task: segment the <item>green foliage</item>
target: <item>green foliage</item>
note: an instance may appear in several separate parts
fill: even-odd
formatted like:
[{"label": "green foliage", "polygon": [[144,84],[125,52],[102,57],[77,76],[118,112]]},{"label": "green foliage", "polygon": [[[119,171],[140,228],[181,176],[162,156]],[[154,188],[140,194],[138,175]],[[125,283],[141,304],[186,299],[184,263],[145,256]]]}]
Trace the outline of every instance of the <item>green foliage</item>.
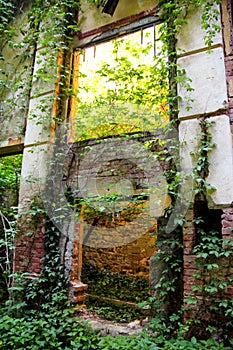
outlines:
[{"label": "green foliage", "polygon": [[197,198],[205,197],[213,192],[214,188],[206,181],[208,175],[209,163],[209,153],[214,149],[215,145],[212,140],[211,127],[213,123],[208,121],[203,117],[200,123],[201,131],[198,135],[199,143],[196,151],[192,153],[192,155],[196,164],[193,170],[193,174],[195,181],[194,189],[194,193]]},{"label": "green foliage", "polygon": [[0,344],[0,349],[12,350],[15,349],[49,349],[59,350],[88,349],[97,349],[97,345],[99,338],[98,334],[86,325],[81,324],[78,319],[72,317],[71,311],[67,310],[60,311],[56,308],[50,308],[45,313],[19,318],[13,318],[7,315],[1,317],[0,328],[0,335],[1,339]]},{"label": "green foliage", "polygon": [[[111,272],[107,269],[97,269],[94,265],[86,263],[84,266],[82,276],[82,281],[88,284],[88,293],[92,295],[100,296],[123,301],[137,303],[148,300],[150,293],[149,283],[147,279],[142,277],[137,277],[131,276],[117,272],[115,273]],[[143,316],[143,310],[120,304],[115,303],[110,300],[102,300],[92,297],[88,297],[86,301],[87,307],[98,313],[99,317],[119,322],[128,322],[137,319],[141,319]]]},{"label": "green foliage", "polygon": [[[166,24],[169,24],[170,28],[169,34],[172,35],[177,32],[178,32],[182,25],[187,23],[187,14],[193,10],[198,7],[202,8],[201,21],[202,27],[206,32],[204,39],[207,46],[211,46],[213,44],[213,40],[216,35],[216,33],[220,31],[220,27],[218,25],[218,21],[220,13],[216,8],[216,5],[220,4],[222,0],[208,0],[210,1],[202,0],[191,0],[193,1],[186,0],[182,0],[178,2],[174,1],[160,0],[159,5],[162,10],[162,17]],[[166,41],[168,42],[170,39],[166,32]],[[173,25],[171,25],[171,21],[173,21]]]},{"label": "green foliage", "polygon": [[14,242],[16,223],[15,209],[17,208],[18,202],[19,187],[22,155],[14,155],[16,156],[11,156],[0,158],[0,202],[1,200],[0,209],[0,301],[8,296],[8,290],[12,282],[10,275],[12,271],[12,267],[14,252]]},{"label": "green foliage", "polygon": [[[88,60],[89,55],[85,54],[85,62],[80,63],[80,70],[77,117],[77,133],[79,139],[95,137],[101,137],[116,134],[139,131],[150,130],[160,127],[167,122],[166,108],[166,98],[168,91],[168,81],[166,72],[162,68],[166,59],[165,56],[158,62],[156,57],[153,58],[152,49],[152,32],[148,31],[144,36],[148,36],[148,43],[141,45],[139,32],[101,45],[96,49],[100,51],[101,57],[98,62],[97,58]],[[107,53],[108,61],[106,61],[104,57]]]},{"label": "green foliage", "polygon": [[121,303],[111,302],[111,300],[100,300],[93,297],[88,297],[86,301],[85,302],[85,306],[86,304],[87,308],[97,313],[100,318],[108,320],[115,322],[122,322],[120,323],[130,322],[134,320],[139,320],[145,318],[145,312],[142,310],[138,308],[130,306],[123,305],[119,304]]},{"label": "green foliage", "polygon": [[88,264],[84,265],[82,277],[83,282],[88,284],[88,290],[90,294],[101,296],[105,296],[109,298],[118,299],[124,301],[134,302],[136,303],[147,299],[150,294],[149,283],[147,279],[143,277],[137,277],[131,276],[117,272],[114,273],[109,271],[108,269],[97,269],[94,265],[86,263]]},{"label": "green foliage", "polygon": [[15,29],[13,25],[12,26],[13,20],[14,20],[16,15],[20,10],[20,9],[25,2],[25,0],[0,0],[0,33],[1,37],[0,52],[0,58],[2,58],[1,55],[2,42],[3,42],[12,38],[15,34]]},{"label": "green foliage", "polygon": [[[193,251],[197,257],[196,259],[197,271],[194,275],[197,281],[193,286],[193,291],[201,296],[198,309],[196,312],[196,318],[200,318],[200,327],[203,327],[203,323],[208,322],[208,327],[206,327],[205,332],[210,336],[217,333],[219,338],[227,340],[232,338],[233,325],[232,321],[233,311],[233,298],[227,297],[227,290],[232,284],[232,278],[230,274],[225,272],[224,276],[222,269],[223,265],[225,271],[229,269],[233,257],[232,244],[231,239],[227,242],[220,238],[218,232],[214,231],[206,232],[202,230],[198,230],[199,241],[196,245]],[[197,296],[188,301],[190,305],[197,305]],[[194,326],[197,332],[198,327]]]},{"label": "green foliage", "polygon": [[12,2],[6,1],[1,0],[0,5],[0,15],[1,19],[0,28],[0,33],[3,34],[4,32],[5,27],[7,26],[13,14],[14,7]]},{"label": "green foliage", "polygon": [[18,197],[20,177],[22,159],[22,155],[16,155],[14,156],[9,156],[0,158],[0,195],[1,205],[0,207],[2,212],[8,216],[11,210],[10,208],[18,205]]},{"label": "green foliage", "polygon": [[60,311],[52,309],[46,313],[41,313],[38,315],[33,315],[20,318],[13,318],[7,315],[1,315],[0,321],[0,349],[5,350],[41,349],[52,350],[71,350],[76,349],[89,350],[93,349],[100,350],[119,349],[130,350],[135,349],[146,350],[190,349],[207,350],[205,349],[217,350],[221,349],[230,350],[231,346],[226,346],[211,339],[198,341],[194,336],[190,341],[184,339],[182,334],[176,334],[170,340],[163,337],[157,337],[146,332],[131,336],[124,336],[120,335],[113,337],[109,335],[105,336],[101,336],[99,331],[94,331],[86,324],[81,323],[80,320],[73,316],[69,310]]}]

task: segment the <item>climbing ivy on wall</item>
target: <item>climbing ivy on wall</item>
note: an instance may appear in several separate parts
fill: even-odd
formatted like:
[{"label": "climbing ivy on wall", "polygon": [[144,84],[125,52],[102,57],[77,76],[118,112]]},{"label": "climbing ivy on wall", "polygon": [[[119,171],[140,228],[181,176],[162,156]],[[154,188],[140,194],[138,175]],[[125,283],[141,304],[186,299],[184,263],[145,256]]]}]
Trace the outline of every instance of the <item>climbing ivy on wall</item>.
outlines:
[{"label": "climbing ivy on wall", "polygon": [[[57,55],[62,52],[64,59],[64,64],[59,68],[60,82],[60,95],[59,99],[65,100],[69,94],[66,77],[69,73],[66,58],[71,54],[70,43],[73,37],[73,33],[77,28],[75,16],[79,8],[79,2],[70,0],[64,1],[49,1],[37,0],[35,1],[1,1],[0,12],[1,21],[0,30],[1,34],[0,53],[0,78],[1,122],[6,126],[11,123],[11,116],[18,118],[20,121],[20,126],[24,127],[22,120],[26,117],[28,107],[27,103],[32,87],[33,67],[36,49],[41,46],[41,60],[45,62],[34,77],[38,81],[46,82],[57,79]],[[57,290],[59,286],[62,291],[66,278],[59,284],[57,284],[57,289],[49,283],[54,277],[56,281],[61,280],[62,269],[58,252],[59,250],[59,244],[57,239],[58,233],[50,225],[46,232],[50,232],[51,238],[49,234],[45,235],[45,245],[49,250],[42,277],[37,286],[37,293],[33,289],[33,285],[28,284],[26,290],[28,295],[24,299],[29,303],[36,298],[38,307],[47,300],[41,299],[42,292],[42,286],[48,285],[53,292],[49,291],[48,295],[60,293]],[[27,213],[21,211],[22,222],[26,222],[25,218],[31,218],[31,224],[36,225],[41,218],[41,213],[44,212],[40,202],[32,200],[32,204],[28,209]],[[46,103],[42,102],[40,107],[41,121],[36,114],[37,123],[45,123],[47,119],[51,120]],[[12,271],[8,270],[3,272],[10,277],[11,281],[18,279],[17,275],[13,274],[15,265],[11,265]],[[61,102],[56,117],[58,122],[64,119],[62,106],[63,102]],[[13,252],[14,247],[10,246],[12,241],[3,243]],[[23,19],[22,23],[15,24],[18,15]],[[17,295],[11,299],[11,308],[13,303],[17,301]],[[36,232],[29,232],[30,235],[36,236]],[[33,183],[36,179],[27,179]],[[20,288],[16,287],[16,294]],[[11,282],[8,287],[13,287]],[[9,56],[11,64],[8,64]],[[3,137],[7,138],[7,132]],[[21,134],[25,130],[20,130]]]},{"label": "climbing ivy on wall", "polygon": [[[197,255],[196,263],[198,271],[193,277],[197,278],[197,282],[193,287],[193,291],[197,296],[191,301],[192,297],[190,297],[190,305],[193,301],[197,309],[187,336],[190,337],[195,334],[196,336],[203,337],[214,336],[217,329],[221,329],[218,335],[220,339],[231,337],[232,327],[230,320],[232,312],[232,298],[226,297],[228,288],[232,285],[232,276],[223,281],[221,273],[221,264],[225,263],[230,268],[232,261],[232,244],[231,240],[224,241],[221,237],[221,232],[205,227],[204,231],[200,223],[204,223],[205,218],[203,213],[200,211],[200,217],[194,217],[194,224],[199,223],[201,227],[197,228],[196,233],[197,241],[193,253]],[[168,73],[170,84],[170,100],[171,121],[177,121],[177,102],[179,98],[176,89],[177,83],[185,81],[187,91],[191,88],[189,78],[185,76],[185,72],[180,71],[176,64],[177,54],[176,40],[177,34],[182,25],[186,23],[187,14],[196,6],[202,6],[202,15],[201,17],[202,27],[206,32],[204,40],[207,47],[211,47],[214,38],[217,32],[221,29],[217,23],[220,13],[214,6],[222,1],[193,1],[189,2],[185,1],[178,2],[166,1],[161,1],[162,11],[161,17],[164,19],[164,26],[162,29],[162,37],[167,46],[168,55],[170,59],[168,61]],[[169,238],[161,232],[158,237],[158,241],[161,246],[161,252],[156,256],[157,260],[161,260],[165,266],[159,282],[156,285],[157,292],[156,297],[160,297],[162,301],[168,304],[166,311],[169,311],[171,292],[180,287],[175,277],[182,269],[182,263],[181,256],[174,254],[174,247],[182,247],[182,236],[177,236],[173,233]],[[214,188],[206,180],[208,175],[209,167],[209,155],[215,147],[212,140],[211,127],[213,126],[207,119],[205,115],[200,120],[200,134],[196,136],[200,140],[194,155],[196,165],[193,170],[192,176],[195,182],[193,192],[196,200],[200,200],[206,203],[209,195],[214,192]],[[169,312],[166,315],[170,321]],[[171,274],[174,267],[175,273]],[[224,330],[220,327],[224,324]],[[204,327],[208,322],[208,327]],[[154,304],[157,305],[157,299]]]}]

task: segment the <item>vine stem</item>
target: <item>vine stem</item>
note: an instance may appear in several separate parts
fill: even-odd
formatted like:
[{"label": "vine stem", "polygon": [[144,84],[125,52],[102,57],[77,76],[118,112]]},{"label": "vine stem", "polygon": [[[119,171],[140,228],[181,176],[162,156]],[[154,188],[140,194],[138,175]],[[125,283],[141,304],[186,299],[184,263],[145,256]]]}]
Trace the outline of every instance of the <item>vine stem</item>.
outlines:
[{"label": "vine stem", "polygon": [[[14,273],[14,264],[15,263],[11,264],[10,259],[10,255],[11,253],[9,248],[8,237],[8,230],[9,232],[9,229],[12,234],[12,235],[11,239],[13,243],[15,237],[13,228],[12,228],[11,224],[4,214],[3,214],[1,210],[0,211],[0,216],[3,227],[4,233],[5,253],[6,257],[5,266],[5,270],[3,264],[0,264],[0,266],[3,272],[6,270],[12,273]],[[5,277],[7,288],[9,289],[13,282],[13,279],[9,277]],[[14,249],[13,251],[13,260],[14,262],[15,254]],[[9,228],[6,227],[8,226]]]}]

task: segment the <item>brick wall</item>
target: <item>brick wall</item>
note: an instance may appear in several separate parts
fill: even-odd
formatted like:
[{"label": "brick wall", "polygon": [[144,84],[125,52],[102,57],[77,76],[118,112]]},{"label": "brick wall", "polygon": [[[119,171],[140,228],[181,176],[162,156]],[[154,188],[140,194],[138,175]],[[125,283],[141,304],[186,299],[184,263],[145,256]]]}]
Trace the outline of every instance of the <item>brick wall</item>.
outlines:
[{"label": "brick wall", "polygon": [[[127,211],[117,209],[116,213],[111,214],[111,206],[104,212],[100,213],[98,205],[93,205],[90,199],[90,209],[85,209],[84,214],[84,220],[88,225],[96,227],[103,231],[103,247],[100,241],[96,243],[97,235],[93,229],[90,239],[93,237],[94,241],[86,241],[83,247],[83,258],[84,262],[90,262],[100,268],[107,268],[113,272],[119,271],[133,275],[149,277],[149,259],[156,252],[155,241],[155,236],[151,235],[152,231],[156,232],[157,227],[156,220],[151,218],[146,211],[144,220],[143,218],[144,212],[148,209],[148,202],[147,195],[141,202],[147,209],[141,209],[141,203],[132,208],[137,209],[140,214],[131,213],[130,206],[136,196],[147,189],[143,189],[144,184],[147,187],[153,177],[156,178],[156,174],[160,171],[157,164],[154,159],[150,159],[151,152],[148,150],[144,152],[142,144],[150,140],[162,137],[160,129],[155,133],[132,135],[127,139],[123,138],[119,143],[115,141],[115,137],[102,140],[89,140],[80,142],[72,145],[67,155],[64,170],[64,179],[65,185],[78,199],[87,196],[86,187],[93,192],[93,197],[97,194],[105,195],[115,189],[115,184],[129,181],[128,182],[132,185],[133,197],[128,199]],[[73,255],[72,272],[72,276],[76,275],[75,270],[79,270],[79,254]],[[141,221],[137,224],[131,227],[131,222],[128,213],[135,219],[139,215]],[[85,178],[84,189],[80,191],[80,185],[78,177]],[[120,240],[119,243],[111,245],[111,239],[117,236]],[[121,202],[116,202],[118,206]],[[136,150],[134,147],[136,142]]]},{"label": "brick wall", "polygon": [[39,275],[42,267],[44,254],[44,229],[45,231],[44,222],[44,218],[40,218],[38,221],[37,227],[31,227],[27,231],[25,230],[26,226],[21,225],[22,229],[20,233],[16,236],[15,261],[15,271],[22,271],[30,273],[32,275]]},{"label": "brick wall", "polygon": [[[203,296],[201,292],[194,292],[193,287],[198,284],[201,285],[203,280],[197,279],[194,275],[198,270],[196,263],[196,256],[193,252],[193,248],[195,247],[195,243],[198,237],[196,237],[196,228],[193,220],[195,216],[195,212],[194,208],[190,208],[186,215],[186,223],[184,224],[183,231],[184,257],[183,274],[184,296],[184,304],[188,306],[186,302],[188,296],[197,296],[198,303],[202,304],[201,303]],[[213,269],[209,273],[202,277],[207,281],[217,277],[219,281],[223,281],[228,277],[233,277],[233,257],[232,256],[228,257],[216,257],[216,261],[220,267],[217,270]],[[233,227],[233,208],[228,209],[223,209],[220,221],[222,228],[221,233],[223,239],[228,239],[233,240],[233,231],[231,230]],[[233,297],[233,290],[229,282],[229,286],[226,290],[218,291],[221,295],[220,299],[221,298]],[[192,311],[184,313],[187,319],[192,313]],[[210,211],[210,215],[214,215],[214,210]],[[224,249],[228,249],[227,245],[224,245]],[[196,305],[194,308],[195,312],[197,310]],[[219,214],[219,210],[215,212]]]},{"label": "brick wall", "polygon": [[195,240],[195,230],[193,221],[194,217],[194,212],[193,208],[190,208],[187,213],[186,216],[186,221],[183,228],[183,243],[184,247],[183,268],[183,281],[184,295],[184,299],[185,301],[188,296],[193,294],[192,289],[192,287],[195,283],[195,279],[193,276],[197,269],[196,268],[195,261],[196,257],[193,253],[193,251]]},{"label": "brick wall", "polygon": [[149,279],[149,260],[151,256],[155,253],[156,249],[155,245],[156,241],[155,236],[151,236],[151,233],[146,233],[135,241],[131,243],[118,247],[111,248],[109,249],[105,248],[94,249],[96,248],[85,246],[83,248],[83,261],[91,263],[99,268],[103,268],[107,269],[112,272],[118,272],[127,273],[128,275],[132,275],[141,277],[143,276]]}]

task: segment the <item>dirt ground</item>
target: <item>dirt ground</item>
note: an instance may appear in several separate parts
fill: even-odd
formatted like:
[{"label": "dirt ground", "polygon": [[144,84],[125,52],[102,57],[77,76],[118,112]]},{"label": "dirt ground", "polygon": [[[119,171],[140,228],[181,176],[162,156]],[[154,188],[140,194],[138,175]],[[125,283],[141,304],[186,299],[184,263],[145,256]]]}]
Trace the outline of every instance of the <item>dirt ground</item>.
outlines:
[{"label": "dirt ground", "polygon": [[103,336],[109,334],[113,336],[122,335],[128,335],[140,333],[142,330],[143,324],[148,320],[136,320],[129,323],[119,323],[103,319],[98,317],[97,313],[91,311],[86,308],[77,308],[76,311],[76,316],[80,318],[83,321],[87,321],[93,329],[100,329]]}]

